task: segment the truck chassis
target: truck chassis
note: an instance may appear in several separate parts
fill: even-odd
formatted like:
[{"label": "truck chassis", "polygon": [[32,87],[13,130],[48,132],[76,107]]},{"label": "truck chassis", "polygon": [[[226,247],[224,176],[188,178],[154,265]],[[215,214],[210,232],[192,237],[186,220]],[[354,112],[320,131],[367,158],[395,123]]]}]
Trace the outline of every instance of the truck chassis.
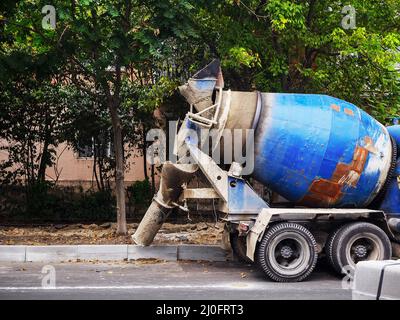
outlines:
[{"label": "truck chassis", "polygon": [[[282,282],[302,281],[310,275],[316,266],[318,256],[325,255],[329,263],[337,273],[345,274],[354,270],[356,262],[370,260],[383,260],[390,259],[392,255],[391,241],[398,241],[395,234],[391,231],[386,214],[380,210],[343,208],[270,208],[240,175],[240,167],[239,163],[233,163],[229,171],[224,171],[207,155],[201,151],[195,146],[187,144],[191,155],[209,182],[212,188],[188,189],[185,185],[180,200],[184,203],[189,200],[196,199],[220,199],[219,212],[225,214],[222,219],[226,224],[225,230],[231,246],[235,254],[243,261],[257,264],[271,280]],[[189,209],[180,206],[184,211]]]}]

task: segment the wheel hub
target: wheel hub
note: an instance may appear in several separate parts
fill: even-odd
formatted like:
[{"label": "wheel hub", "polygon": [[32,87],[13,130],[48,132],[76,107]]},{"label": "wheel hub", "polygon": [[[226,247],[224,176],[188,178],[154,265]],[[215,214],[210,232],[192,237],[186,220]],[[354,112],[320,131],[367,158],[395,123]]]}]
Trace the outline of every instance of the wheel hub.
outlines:
[{"label": "wheel hub", "polygon": [[367,250],[366,246],[362,245],[357,245],[355,248],[355,255],[359,258],[365,258],[367,254]]},{"label": "wheel hub", "polygon": [[286,259],[290,258],[293,254],[293,252],[292,248],[289,248],[291,247],[285,245],[285,246],[282,247],[280,251],[282,257]]}]

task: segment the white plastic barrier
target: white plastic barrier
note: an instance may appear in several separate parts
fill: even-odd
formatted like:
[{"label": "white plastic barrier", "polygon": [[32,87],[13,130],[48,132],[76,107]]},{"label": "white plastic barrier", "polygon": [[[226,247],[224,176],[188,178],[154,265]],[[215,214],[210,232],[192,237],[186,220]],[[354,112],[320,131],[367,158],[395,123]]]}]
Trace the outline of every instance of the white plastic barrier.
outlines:
[{"label": "white plastic barrier", "polygon": [[400,260],[386,260],[384,261],[365,261],[357,263],[354,278],[354,285],[352,295],[353,300],[400,300]]}]

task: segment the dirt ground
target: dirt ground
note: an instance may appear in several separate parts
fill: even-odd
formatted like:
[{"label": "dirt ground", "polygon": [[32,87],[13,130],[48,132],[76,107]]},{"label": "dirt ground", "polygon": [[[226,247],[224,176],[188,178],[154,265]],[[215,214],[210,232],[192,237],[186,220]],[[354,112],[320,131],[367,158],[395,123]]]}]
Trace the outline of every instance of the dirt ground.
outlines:
[{"label": "dirt ground", "polygon": [[[42,245],[71,244],[132,244],[131,236],[137,227],[137,223],[128,224],[128,235],[124,236],[120,236],[116,234],[116,223],[104,223],[102,224],[75,224],[36,226],[35,227],[23,226],[16,227],[12,226],[0,226],[0,245]],[[157,234],[153,244],[219,244],[222,238],[223,228],[223,223],[208,223],[202,222],[194,224],[175,224],[165,223],[159,233]]]}]

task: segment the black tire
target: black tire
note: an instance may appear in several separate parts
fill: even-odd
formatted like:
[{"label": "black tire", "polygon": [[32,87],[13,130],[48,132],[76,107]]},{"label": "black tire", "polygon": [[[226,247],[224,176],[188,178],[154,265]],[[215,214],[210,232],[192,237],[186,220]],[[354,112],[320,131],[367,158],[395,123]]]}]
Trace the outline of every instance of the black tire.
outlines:
[{"label": "black tire", "polygon": [[336,236],[340,230],[340,228],[336,228],[328,237],[325,246],[325,252],[327,260],[330,266],[333,268],[333,257],[332,259],[333,254],[332,245],[333,247],[334,240]]},{"label": "black tire", "polygon": [[326,252],[330,263],[334,270],[340,274],[346,274],[350,271],[354,269],[357,262],[370,260],[383,260],[390,259],[392,254],[392,249],[390,240],[384,231],[374,224],[365,222],[353,222],[345,225],[335,231],[329,239],[326,248]]},{"label": "black tire", "polygon": [[239,261],[247,263],[254,263],[247,257],[246,252],[247,252],[246,237],[242,236],[239,236],[237,232],[235,232],[230,234],[230,241],[233,253],[235,254]]},{"label": "black tire", "polygon": [[295,282],[302,281],[308,277],[314,269],[317,262],[317,251],[315,239],[309,230],[301,225],[287,222],[289,223],[280,223],[273,226],[266,231],[262,240],[257,249],[257,263],[268,277],[274,281],[281,282]]}]

